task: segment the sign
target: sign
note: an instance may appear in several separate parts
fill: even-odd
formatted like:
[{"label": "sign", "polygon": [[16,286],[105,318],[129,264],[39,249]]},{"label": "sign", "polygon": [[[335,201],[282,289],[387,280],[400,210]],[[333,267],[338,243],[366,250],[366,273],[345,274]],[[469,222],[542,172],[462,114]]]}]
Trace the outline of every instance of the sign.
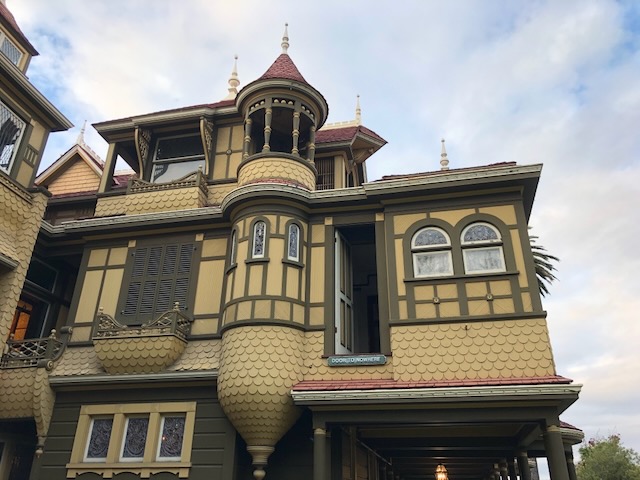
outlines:
[{"label": "sign", "polygon": [[364,355],[348,355],[332,356],[328,357],[328,366],[340,367],[341,366],[349,366],[372,365],[382,365],[386,364],[386,356],[379,354],[369,355],[368,353]]}]

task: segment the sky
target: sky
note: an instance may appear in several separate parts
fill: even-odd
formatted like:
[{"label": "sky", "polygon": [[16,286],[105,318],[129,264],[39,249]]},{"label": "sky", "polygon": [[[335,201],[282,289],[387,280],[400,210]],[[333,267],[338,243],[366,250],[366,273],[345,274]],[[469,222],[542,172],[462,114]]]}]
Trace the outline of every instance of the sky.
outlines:
[{"label": "sky", "polygon": [[[367,162],[370,181],[383,175],[439,169],[440,139],[445,138],[451,169],[513,160],[522,165],[544,163],[530,224],[543,245],[560,259],[556,281],[544,302],[558,373],[584,385],[579,401],[564,414],[562,419],[583,429],[587,438],[619,433],[624,444],[640,452],[640,221],[640,4],[633,1],[586,0],[384,1],[365,0],[308,2],[293,1],[143,0],[7,0],[7,5],[41,56],[33,58],[28,74],[32,82],[78,127],[67,132],[51,134],[42,165],[43,169],[72,146],[84,121],[91,123],[172,108],[218,101],[225,97],[234,54],[239,55],[238,71],[242,86],[259,77],[279,55],[284,22],[289,22],[290,55],[305,78],[325,95],[330,107],[329,122],[353,120],[356,96],[360,95],[363,123],[390,142]],[[89,125],[85,140],[104,159],[107,146]]]}]

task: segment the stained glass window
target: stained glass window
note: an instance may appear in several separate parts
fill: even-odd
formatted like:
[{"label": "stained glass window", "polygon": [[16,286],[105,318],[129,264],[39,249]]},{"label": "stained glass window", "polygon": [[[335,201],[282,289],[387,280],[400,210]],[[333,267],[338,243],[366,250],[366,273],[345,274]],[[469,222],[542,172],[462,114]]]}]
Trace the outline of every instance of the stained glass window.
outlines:
[{"label": "stained glass window", "polygon": [[450,238],[445,231],[435,227],[427,227],[416,232],[412,239],[412,248],[414,275],[416,277],[425,277],[448,276],[453,274]]},{"label": "stained glass window", "polygon": [[265,249],[266,225],[264,221],[257,221],[254,226],[254,233],[252,255],[253,258],[263,258],[265,253]]},{"label": "stained glass window", "polygon": [[230,265],[234,265],[237,263],[236,260],[237,237],[237,233],[236,230],[233,230],[231,238],[231,242],[230,261]]},{"label": "stained glass window", "polygon": [[98,461],[106,459],[109,444],[113,425],[113,418],[94,418],[91,423],[91,431],[87,447],[85,458],[90,461]]},{"label": "stained glass window", "polygon": [[147,435],[149,421],[149,417],[129,417],[127,420],[126,431],[122,449],[121,460],[127,461],[143,459]]},{"label": "stained glass window", "polygon": [[161,435],[158,453],[158,459],[161,460],[178,459],[181,457],[185,424],[185,416],[164,416],[162,420]]},{"label": "stained glass window", "polygon": [[287,257],[289,260],[298,261],[299,259],[299,226],[295,224],[290,224],[289,228],[288,243],[288,250]]},{"label": "stained glass window", "polygon": [[495,227],[487,223],[474,223],[464,229],[461,236],[465,273],[485,273],[504,272],[506,269],[504,258],[503,249],[501,245],[494,245],[501,242],[501,236],[499,230]]}]

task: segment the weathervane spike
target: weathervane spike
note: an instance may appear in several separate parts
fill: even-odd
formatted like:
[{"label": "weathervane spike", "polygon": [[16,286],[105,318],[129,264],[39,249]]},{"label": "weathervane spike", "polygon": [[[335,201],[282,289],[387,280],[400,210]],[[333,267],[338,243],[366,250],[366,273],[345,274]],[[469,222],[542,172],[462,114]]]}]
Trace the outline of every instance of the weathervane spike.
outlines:
[{"label": "weathervane spike", "polygon": [[445,140],[443,137],[441,140],[442,147],[441,150],[441,158],[440,162],[441,166],[441,170],[449,170],[449,159],[448,159],[446,150],[445,145]]},{"label": "weathervane spike", "polygon": [[84,145],[85,143],[84,137],[87,121],[86,119],[85,119],[82,127],[78,135],[76,142],[77,145]]},{"label": "weathervane spike", "polygon": [[234,57],[234,65],[230,77],[228,81],[229,86],[228,89],[228,94],[225,100],[234,100],[238,92],[237,88],[240,84],[237,71],[237,63],[238,57],[237,53]]},{"label": "weathervane spike", "polygon": [[360,100],[360,96],[358,93],[357,97],[355,114],[355,118],[357,125],[361,125],[362,121],[361,120],[361,111]]},{"label": "weathervane spike", "polygon": [[281,43],[282,49],[282,53],[287,55],[289,46],[288,27],[288,23],[285,23],[285,27],[284,34],[282,38],[282,45]]}]

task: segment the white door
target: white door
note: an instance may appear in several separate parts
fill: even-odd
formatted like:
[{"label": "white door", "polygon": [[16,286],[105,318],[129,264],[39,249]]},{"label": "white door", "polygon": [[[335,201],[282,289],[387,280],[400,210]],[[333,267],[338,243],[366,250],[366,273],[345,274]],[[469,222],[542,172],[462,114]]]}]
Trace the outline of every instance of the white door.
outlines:
[{"label": "white door", "polygon": [[335,297],[336,301],[335,310],[335,354],[346,354],[353,353],[353,336],[354,332],[353,323],[353,297],[351,247],[344,237],[336,230],[335,239]]}]

